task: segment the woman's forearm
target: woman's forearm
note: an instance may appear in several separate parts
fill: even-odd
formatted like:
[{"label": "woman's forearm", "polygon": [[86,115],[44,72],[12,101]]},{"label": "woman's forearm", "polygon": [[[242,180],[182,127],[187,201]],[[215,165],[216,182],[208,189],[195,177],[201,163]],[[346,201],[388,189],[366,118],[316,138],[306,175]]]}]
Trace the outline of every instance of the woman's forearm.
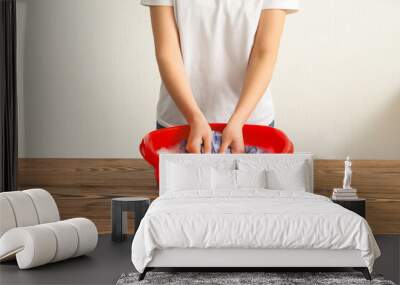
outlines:
[{"label": "woman's forearm", "polygon": [[192,94],[191,88],[186,76],[180,48],[178,31],[176,26],[174,12],[172,7],[151,7],[151,16],[157,62],[162,80],[168,92],[183,115],[189,124],[191,123],[202,114]]},{"label": "woman's forearm", "polygon": [[236,106],[235,110],[230,119],[229,123],[237,125],[242,125],[246,122],[257,105],[259,101],[264,94],[271,80],[278,53],[280,40],[284,25],[286,12],[282,10],[264,10],[261,16],[252,51],[250,56],[243,86],[242,87],[240,98]]},{"label": "woman's forearm", "polygon": [[182,62],[181,55],[177,55],[173,53],[173,52],[167,55],[157,55],[157,60],[161,77],[166,88],[168,92],[183,115],[189,124],[193,122],[196,118],[202,114],[192,94],[190,86],[187,81]]},{"label": "woman's forearm", "polygon": [[245,80],[242,89],[240,98],[236,106],[235,110],[230,119],[230,123],[241,125],[243,125],[248,119],[266,90],[271,80],[276,60],[276,56],[272,53],[262,52],[258,53],[253,51],[246,74]]}]

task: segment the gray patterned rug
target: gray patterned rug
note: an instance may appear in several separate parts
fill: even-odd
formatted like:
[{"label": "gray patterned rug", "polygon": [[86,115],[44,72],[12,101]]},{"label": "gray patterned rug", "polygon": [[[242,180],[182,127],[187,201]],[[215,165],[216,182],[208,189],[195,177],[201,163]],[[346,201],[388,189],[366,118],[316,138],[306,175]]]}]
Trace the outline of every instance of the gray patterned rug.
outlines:
[{"label": "gray patterned rug", "polygon": [[138,282],[138,273],[134,273],[122,274],[115,285],[128,285],[141,284],[139,285],[154,284],[161,285],[168,284],[175,285],[194,284],[233,285],[237,284],[244,285],[248,284],[287,285],[310,284],[323,285],[321,284],[334,285],[356,285],[360,284],[377,285],[396,285],[392,281],[384,280],[382,276],[377,275],[373,275],[373,281],[366,280],[360,272],[319,272],[315,273],[311,272],[280,272],[276,273],[272,272],[186,272],[148,272],[144,280]]}]

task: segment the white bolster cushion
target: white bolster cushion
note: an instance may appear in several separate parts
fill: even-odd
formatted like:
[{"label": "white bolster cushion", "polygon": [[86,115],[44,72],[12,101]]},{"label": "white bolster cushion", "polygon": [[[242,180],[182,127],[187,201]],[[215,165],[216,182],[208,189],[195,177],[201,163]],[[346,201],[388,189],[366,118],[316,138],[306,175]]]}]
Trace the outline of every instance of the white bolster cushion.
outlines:
[{"label": "white bolster cushion", "polygon": [[45,224],[43,226],[48,228],[52,231],[55,236],[57,245],[55,255],[51,261],[56,262],[62,260],[67,259],[74,256],[78,248],[78,241],[79,239],[77,231],[69,224],[64,221],[60,221],[62,222],[57,222]]},{"label": "white bolster cushion", "polygon": [[74,255],[74,257],[82,255],[92,251],[96,248],[98,240],[98,233],[95,224],[91,221],[85,218],[72,218],[74,219],[65,220],[64,222],[68,223],[74,226],[78,234],[78,247]]},{"label": "white bolster cushion", "polygon": [[0,239],[0,261],[7,260],[16,255],[17,262],[20,269],[26,269],[36,267],[47,263],[54,262],[85,254],[95,249],[98,238],[96,227],[92,221],[84,218],[75,218],[73,219],[27,227],[21,227],[12,229],[6,232]]},{"label": "white bolster cushion", "polygon": [[20,269],[26,269],[42,265],[51,262],[56,252],[57,244],[55,236],[51,229],[40,225],[23,227],[14,228],[6,232],[0,239],[0,261],[12,259],[16,253],[17,262]]},{"label": "white bolster cushion", "polygon": [[0,195],[0,237],[6,232],[10,229],[15,228],[16,226],[16,222],[14,214],[11,206],[9,200],[4,197]]},{"label": "white bolster cushion", "polygon": [[37,213],[34,205],[32,200],[29,195],[21,191],[13,191],[9,192],[4,192],[0,195],[8,200],[12,209],[14,214],[17,227],[22,227],[35,225],[39,223]]},{"label": "white bolster cushion", "polygon": [[37,215],[38,215],[39,223],[40,224],[48,223],[58,221],[60,220],[59,212],[55,201],[50,194],[46,191],[42,189],[30,189],[22,191],[22,192],[29,195],[33,202],[36,209]]}]

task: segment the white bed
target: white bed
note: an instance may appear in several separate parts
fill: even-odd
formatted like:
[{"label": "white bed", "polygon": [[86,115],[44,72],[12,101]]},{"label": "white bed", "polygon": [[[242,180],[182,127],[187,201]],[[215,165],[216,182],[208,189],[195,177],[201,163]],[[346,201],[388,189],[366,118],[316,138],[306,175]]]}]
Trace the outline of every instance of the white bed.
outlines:
[{"label": "white bed", "polygon": [[264,154],[250,155],[212,155],[162,154],[160,158],[160,197],[154,201],[140,225],[132,243],[132,261],[137,270],[142,273],[140,278],[144,278],[146,271],[155,267],[303,267],[352,267],[361,269],[368,279],[375,260],[381,254],[368,224],[362,217],[331,202],[328,198],[313,194],[313,163],[311,154],[277,155]]}]

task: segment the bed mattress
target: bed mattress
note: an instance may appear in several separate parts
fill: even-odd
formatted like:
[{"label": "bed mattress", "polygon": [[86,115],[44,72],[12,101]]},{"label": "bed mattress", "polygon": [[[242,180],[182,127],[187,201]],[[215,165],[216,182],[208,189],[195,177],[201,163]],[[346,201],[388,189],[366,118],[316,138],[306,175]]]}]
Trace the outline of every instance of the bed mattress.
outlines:
[{"label": "bed mattress", "polygon": [[372,271],[374,260],[381,254],[366,220],[360,216],[334,203],[329,199],[325,197],[306,192],[257,189],[248,189],[230,193],[222,192],[221,196],[199,196],[198,191],[187,191],[178,194],[174,192],[164,194],[153,202],[141,223],[137,231],[132,244],[132,261],[138,272],[143,272],[144,268],[153,260],[156,250],[171,249],[290,249],[359,250],[366,266]]}]

